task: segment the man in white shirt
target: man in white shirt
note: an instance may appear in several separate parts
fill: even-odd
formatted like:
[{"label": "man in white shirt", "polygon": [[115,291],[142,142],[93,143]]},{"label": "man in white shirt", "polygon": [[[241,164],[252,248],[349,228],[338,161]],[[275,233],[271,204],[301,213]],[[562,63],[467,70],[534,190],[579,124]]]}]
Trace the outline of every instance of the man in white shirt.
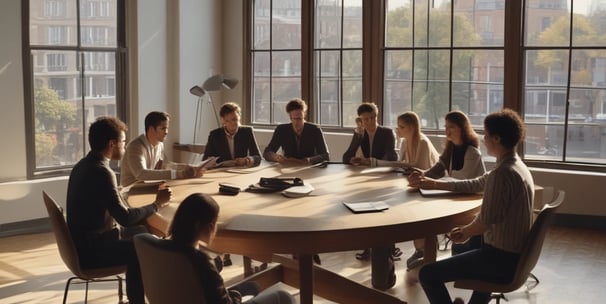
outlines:
[{"label": "man in white shirt", "polygon": [[133,139],[127,146],[125,155],[122,161],[120,181],[122,186],[128,186],[138,181],[159,180],[179,179],[199,177],[203,175],[204,169],[186,164],[168,162],[164,158],[164,148],[163,141],[167,138],[168,132],[170,115],[165,112],[152,111],[145,117],[145,133]]}]

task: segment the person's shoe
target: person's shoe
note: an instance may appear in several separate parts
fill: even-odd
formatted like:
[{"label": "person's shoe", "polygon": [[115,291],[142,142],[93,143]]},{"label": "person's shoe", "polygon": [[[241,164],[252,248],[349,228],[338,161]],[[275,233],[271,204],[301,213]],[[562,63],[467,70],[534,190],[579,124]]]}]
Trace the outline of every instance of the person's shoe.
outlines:
[{"label": "person's shoe", "polygon": [[232,261],[229,254],[225,254],[223,257],[223,266],[229,266],[233,265]]},{"label": "person's shoe", "polygon": [[356,259],[363,261],[369,261],[371,256],[371,250],[368,248],[363,251],[359,253],[356,253]]},{"label": "person's shoe", "polygon": [[423,250],[417,249],[406,261],[408,270],[409,269],[412,269],[421,265],[419,264],[422,264],[424,255],[424,254]]},{"label": "person's shoe", "polygon": [[458,297],[454,299],[453,304],[464,304],[464,303],[463,299],[462,299]]}]

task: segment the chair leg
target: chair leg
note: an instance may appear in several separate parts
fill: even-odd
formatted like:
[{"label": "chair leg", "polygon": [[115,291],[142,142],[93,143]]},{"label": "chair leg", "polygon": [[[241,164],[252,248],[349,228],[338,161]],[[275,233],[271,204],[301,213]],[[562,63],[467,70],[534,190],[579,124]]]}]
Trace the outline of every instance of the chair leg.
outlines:
[{"label": "chair leg", "polygon": [[492,293],[489,301],[493,299],[497,300],[496,301],[496,304],[500,304],[500,300],[502,299],[506,301],[508,301],[508,300],[503,293]]},{"label": "chair leg", "polygon": [[[530,273],[526,283],[527,292],[528,292],[536,287],[540,282],[539,280],[534,274]],[[529,283],[529,282],[527,281],[531,280],[534,281]]]},{"label": "chair leg", "polygon": [[67,297],[70,285],[72,281],[73,280],[78,278],[76,277],[70,277],[66,283],[65,289],[64,291],[64,295],[62,303],[65,304],[66,304]]},{"label": "chair leg", "polygon": [[123,286],[122,282],[123,280],[122,276],[118,275],[117,274],[118,286],[118,291],[119,301],[118,303],[120,304],[127,303],[123,301]]}]

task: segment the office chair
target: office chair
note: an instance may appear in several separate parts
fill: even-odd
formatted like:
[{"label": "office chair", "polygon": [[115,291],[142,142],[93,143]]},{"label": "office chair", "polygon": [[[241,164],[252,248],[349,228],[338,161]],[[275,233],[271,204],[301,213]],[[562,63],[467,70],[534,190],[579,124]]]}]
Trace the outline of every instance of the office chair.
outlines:
[{"label": "office chair", "polygon": [[201,274],[196,270],[200,268],[194,265],[193,259],[188,258],[187,252],[182,248],[177,247],[171,241],[160,239],[151,234],[144,233],[136,235],[133,239],[135,247],[141,268],[141,272],[146,296],[151,304],[194,303],[206,303]]},{"label": "office chair", "polygon": [[[80,267],[79,259],[76,248],[67,225],[63,212],[63,208],[50,196],[43,190],[43,198],[49,217],[56,240],[59,253],[64,263],[74,276],[68,279],[66,285],[63,298],[63,303],[66,303],[69,288],[72,283],[76,284],[80,284],[84,283],[86,287],[85,292],[85,298],[84,303],[87,303],[88,289],[89,283],[98,282],[118,281],[118,289],[119,303],[128,303],[123,301],[122,276],[120,275],[126,271],[126,266],[119,266],[102,268],[84,269]],[[114,276],[116,278],[108,278]]]},{"label": "office chair", "polygon": [[510,283],[506,284],[491,283],[477,280],[465,280],[455,281],[454,288],[467,289],[493,293],[492,297],[499,304],[501,299],[507,300],[503,293],[515,291],[526,283],[529,277],[536,282],[527,288],[527,292],[536,286],[539,282],[537,278],[531,273],[538,261],[549,225],[554,216],[556,211],[563,201],[566,193],[560,189],[552,202],[545,204],[541,210],[534,210],[539,213],[533,224],[521,254],[513,279]]}]

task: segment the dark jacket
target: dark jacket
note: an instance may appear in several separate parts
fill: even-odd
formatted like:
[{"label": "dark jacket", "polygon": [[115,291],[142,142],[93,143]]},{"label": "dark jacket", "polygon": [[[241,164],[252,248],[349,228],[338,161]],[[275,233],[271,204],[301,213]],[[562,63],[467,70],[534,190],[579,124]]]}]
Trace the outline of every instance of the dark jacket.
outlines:
[{"label": "dark jacket", "polygon": [[321,129],[316,125],[311,123],[305,122],[298,144],[297,142],[297,136],[294,131],[291,123],[283,124],[277,126],[270,141],[264,151],[263,156],[267,161],[273,161],[273,156],[281,147],[285,156],[298,159],[310,158],[310,162],[314,164],[324,161],[329,161],[329,152]]},{"label": "dark jacket", "polygon": [[354,157],[358,147],[361,147],[364,157],[368,158],[372,157],[377,159],[393,161],[397,160],[397,155],[395,151],[395,138],[392,130],[382,126],[378,126],[374,136],[372,151],[372,155],[371,152],[368,134],[365,129],[364,134],[361,136],[355,132],[347,150],[343,155],[342,161],[347,164],[350,163],[351,158]]},{"label": "dark jacket", "polygon": [[213,156],[219,157],[218,162],[222,162],[228,160],[250,156],[254,158],[254,166],[260,165],[261,158],[259,148],[252,128],[250,127],[240,126],[234,137],[234,158],[231,157],[226,133],[223,127],[212,130],[209,134],[204,154],[204,159]]}]

